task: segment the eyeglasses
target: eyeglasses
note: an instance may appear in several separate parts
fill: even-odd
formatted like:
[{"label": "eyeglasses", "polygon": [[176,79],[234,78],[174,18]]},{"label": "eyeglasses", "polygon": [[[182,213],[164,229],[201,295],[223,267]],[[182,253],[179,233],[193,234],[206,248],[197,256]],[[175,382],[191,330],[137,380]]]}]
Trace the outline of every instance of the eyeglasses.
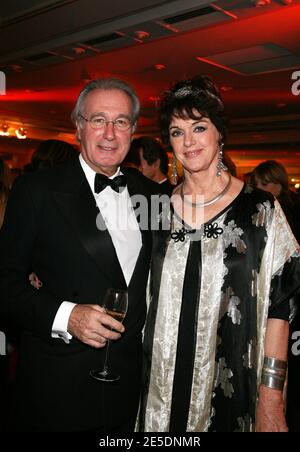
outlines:
[{"label": "eyeglasses", "polygon": [[120,131],[125,131],[129,129],[132,125],[132,123],[128,118],[124,117],[109,121],[104,118],[104,117],[100,116],[96,116],[89,119],[86,118],[80,114],[78,115],[84,120],[90,124],[91,128],[95,129],[100,130],[104,129],[107,125],[107,124],[112,123],[115,129],[119,130]]}]

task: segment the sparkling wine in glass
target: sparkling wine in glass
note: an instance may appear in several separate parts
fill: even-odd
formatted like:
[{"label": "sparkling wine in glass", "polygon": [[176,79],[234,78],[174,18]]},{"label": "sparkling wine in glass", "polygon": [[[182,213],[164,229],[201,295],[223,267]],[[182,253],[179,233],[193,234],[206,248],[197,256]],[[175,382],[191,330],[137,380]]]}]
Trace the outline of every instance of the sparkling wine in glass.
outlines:
[{"label": "sparkling wine in glass", "polygon": [[[120,290],[109,288],[106,292],[103,301],[101,305],[104,308],[106,313],[116,319],[117,321],[122,322],[126,316],[128,305],[128,292],[125,290]],[[106,345],[104,365],[102,370],[90,370],[90,376],[95,379],[100,381],[109,382],[113,382],[119,380],[120,376],[114,372],[109,369],[108,362],[110,340],[107,340],[107,345]]]}]

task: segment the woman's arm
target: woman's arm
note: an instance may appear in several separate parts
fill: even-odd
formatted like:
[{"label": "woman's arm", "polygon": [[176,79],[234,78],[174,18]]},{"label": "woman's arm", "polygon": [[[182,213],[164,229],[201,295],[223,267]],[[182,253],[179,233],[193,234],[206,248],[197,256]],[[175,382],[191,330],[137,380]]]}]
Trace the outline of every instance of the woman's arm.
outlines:
[{"label": "woman's arm", "polygon": [[[283,393],[282,389],[274,389],[262,384],[260,386],[258,403],[256,415],[256,432],[287,432],[288,428],[286,422],[284,412],[284,408]],[[265,357],[274,358],[281,361],[281,364],[287,361],[288,346],[289,326],[288,321],[277,319],[269,319],[267,325],[265,344]],[[281,374],[280,368],[277,372],[275,364],[274,370],[276,375],[277,373]]]}]

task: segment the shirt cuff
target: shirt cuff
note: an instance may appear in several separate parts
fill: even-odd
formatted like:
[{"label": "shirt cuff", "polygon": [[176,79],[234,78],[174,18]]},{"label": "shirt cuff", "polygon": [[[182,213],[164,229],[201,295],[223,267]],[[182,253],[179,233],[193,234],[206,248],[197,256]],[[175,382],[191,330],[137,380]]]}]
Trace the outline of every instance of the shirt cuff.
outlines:
[{"label": "shirt cuff", "polygon": [[72,335],[68,333],[67,328],[69,319],[71,312],[76,304],[68,301],[64,301],[60,306],[56,314],[52,327],[51,338],[58,338],[64,340],[64,342],[68,344],[72,338]]}]

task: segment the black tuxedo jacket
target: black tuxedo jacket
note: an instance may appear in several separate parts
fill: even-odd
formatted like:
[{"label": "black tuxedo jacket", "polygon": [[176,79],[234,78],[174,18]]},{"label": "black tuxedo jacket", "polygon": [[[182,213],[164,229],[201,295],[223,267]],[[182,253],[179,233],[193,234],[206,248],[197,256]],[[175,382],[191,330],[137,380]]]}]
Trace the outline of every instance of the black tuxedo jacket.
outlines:
[{"label": "black tuxedo jacket", "polygon": [[[18,369],[16,395],[12,413],[13,425],[17,430],[58,431],[77,431],[97,428],[109,431],[135,417],[140,387],[142,332],[146,313],[145,294],[151,250],[151,236],[149,231],[142,231],[142,246],[134,272],[128,288],[129,298],[129,308],[124,324],[126,330],[121,339],[111,343],[109,360],[111,367],[121,374],[121,380],[116,383],[104,383],[93,381],[89,376],[90,369],[102,368],[105,350],[94,349],[73,338],[68,345],[63,340],[50,338],[53,321],[62,301],[71,301],[77,303],[99,303],[108,287],[121,288],[127,287],[111,238],[108,231],[99,231],[96,226],[96,217],[100,213],[78,159],[52,169],[24,176],[16,182],[7,207],[6,218],[0,234],[0,324],[16,326],[20,329],[20,356]],[[144,194],[143,178],[129,171],[127,175],[129,195]],[[43,283],[42,289],[36,290],[28,283],[28,273],[35,272]]]},{"label": "black tuxedo jacket", "polygon": [[168,194],[166,195],[171,196],[173,191],[175,187],[175,186],[171,184],[169,180],[167,180],[159,184],[160,189],[160,193],[163,194]]}]

